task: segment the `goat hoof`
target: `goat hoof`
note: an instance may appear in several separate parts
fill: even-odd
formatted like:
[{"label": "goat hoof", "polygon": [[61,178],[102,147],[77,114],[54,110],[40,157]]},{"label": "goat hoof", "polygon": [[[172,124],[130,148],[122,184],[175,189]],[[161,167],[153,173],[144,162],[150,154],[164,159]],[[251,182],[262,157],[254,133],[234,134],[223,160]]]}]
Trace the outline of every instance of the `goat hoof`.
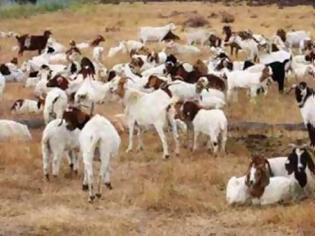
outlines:
[{"label": "goat hoof", "polygon": [[101,193],[97,193],[94,195],[98,198],[101,198],[102,194]]},{"label": "goat hoof", "polygon": [[179,157],[180,155],[180,153],[176,153],[178,152],[175,153],[176,157]]},{"label": "goat hoof", "polygon": [[50,180],[49,175],[50,174],[45,174],[45,177],[48,182]]},{"label": "goat hoof", "polygon": [[124,152],[128,153],[132,151],[132,149],[128,149],[130,148],[126,149],[126,151]]},{"label": "goat hoof", "polygon": [[170,155],[168,153],[166,156],[165,154],[163,158],[165,159],[169,159]]},{"label": "goat hoof", "polygon": [[53,174],[53,176],[55,179],[59,176],[57,174]]},{"label": "goat hoof", "polygon": [[82,190],[84,191],[88,191],[88,185],[82,185]]},{"label": "goat hoof", "polygon": [[89,203],[93,203],[95,199],[95,198],[94,194],[93,196],[90,196],[88,201]]},{"label": "goat hoof", "polygon": [[78,175],[78,170],[74,170],[74,174],[77,175]]},{"label": "goat hoof", "polygon": [[73,170],[74,166],[72,162],[71,164],[69,164],[70,169]]},{"label": "goat hoof", "polygon": [[110,182],[109,183],[105,183],[105,186],[110,190],[114,189],[113,188]]}]

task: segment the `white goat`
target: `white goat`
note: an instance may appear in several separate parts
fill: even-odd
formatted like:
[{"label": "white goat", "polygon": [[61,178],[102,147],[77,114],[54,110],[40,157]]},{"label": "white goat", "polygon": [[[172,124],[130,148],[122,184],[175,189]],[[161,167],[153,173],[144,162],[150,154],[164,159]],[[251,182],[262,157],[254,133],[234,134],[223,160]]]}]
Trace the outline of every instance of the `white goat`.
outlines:
[{"label": "white goat", "polygon": [[194,132],[193,152],[197,150],[197,140],[201,132],[209,137],[209,147],[208,145],[209,150],[212,148],[214,154],[216,154],[220,146],[220,151],[225,152],[225,146],[227,138],[227,127],[228,123],[225,115],[222,110],[214,109],[212,110],[200,109],[195,116],[192,121]]},{"label": "white goat", "polygon": [[43,105],[43,101],[40,97],[38,100],[24,99],[20,99],[15,101],[11,108],[11,112],[14,112],[18,114],[38,113],[39,113],[42,111]]},{"label": "white goat", "polygon": [[207,109],[213,108],[220,109],[224,107],[225,105],[225,96],[223,92],[216,89],[210,89],[206,90],[202,90],[201,94],[200,95],[200,99],[199,104],[204,108],[209,108]]},{"label": "white goat", "polygon": [[107,58],[108,57],[112,57],[118,54],[119,53],[126,53],[127,51],[125,44],[122,42],[120,42],[118,46],[110,48],[108,52]]},{"label": "white goat", "polygon": [[128,41],[123,41],[128,52],[134,51],[135,49],[135,51],[139,50],[144,47],[144,44],[141,42],[134,40],[126,40]]},{"label": "white goat", "polygon": [[305,41],[309,40],[311,39],[310,34],[310,32],[302,31],[293,31],[291,32],[287,32],[286,37],[286,43],[287,43],[289,48],[296,47],[297,47],[300,49],[300,53],[302,53],[305,45],[304,46]]},{"label": "white goat", "polygon": [[163,128],[166,123],[166,119],[168,118],[172,126],[173,136],[176,144],[175,153],[179,155],[179,146],[177,130],[176,123],[174,118],[174,114],[171,114],[172,108],[168,110],[169,105],[171,105],[172,101],[168,94],[160,89],[148,94],[132,88],[127,87],[127,79],[123,78],[120,78],[117,86],[111,87],[111,91],[116,92],[123,100],[125,107],[125,114],[127,118],[128,122],[129,134],[129,143],[128,147],[126,151],[129,152],[133,149],[133,139],[134,129],[136,124],[140,127],[140,131],[138,133],[139,143],[138,148],[140,151],[143,147],[141,136],[141,127],[146,127],[150,125],[153,125],[157,132],[159,136],[162,143],[163,149],[163,157],[168,159],[169,153],[168,146],[164,132]]},{"label": "white goat", "polygon": [[204,45],[205,43],[208,39],[211,34],[210,32],[206,32],[206,31],[202,29],[200,30],[189,29],[186,36],[187,40],[187,44],[189,45],[198,44]]},{"label": "white goat", "polygon": [[10,120],[0,120],[0,139],[1,141],[5,141],[11,138],[25,140],[31,140],[32,138],[31,134],[27,126],[23,124]]},{"label": "white goat", "polygon": [[52,173],[54,177],[57,177],[59,173],[60,165],[63,155],[67,155],[69,163],[71,170],[78,171],[78,166],[79,162],[76,150],[79,150],[79,136],[80,130],[78,129],[71,131],[66,128],[66,123],[61,121],[63,119],[56,119],[47,124],[43,132],[41,143],[43,163],[43,168],[44,174],[48,181],[49,177],[49,166],[50,158],[52,158]]},{"label": "white goat", "polygon": [[110,160],[118,154],[119,148],[121,141],[120,137],[117,131],[113,125],[105,118],[99,115],[94,115],[85,125],[81,131],[79,138],[80,147],[83,158],[84,166],[84,176],[83,187],[84,189],[88,188],[89,192],[89,201],[93,201],[95,197],[93,190],[93,164],[94,154],[97,148],[99,153],[99,157],[101,161],[99,176],[98,189],[96,195],[97,197],[101,197],[102,183],[111,188],[109,171]]},{"label": "white goat", "polygon": [[171,82],[168,84],[168,88],[171,92],[173,96],[174,96],[180,100],[184,101],[185,100],[190,100],[199,99],[200,94],[204,88],[208,85],[208,81],[205,77],[201,77],[198,81],[197,83],[193,84],[178,80],[178,81]]},{"label": "white goat", "polygon": [[201,51],[198,47],[191,45],[182,45],[178,43],[176,43],[172,41],[166,45],[166,48],[171,50],[178,54],[197,54],[201,53]]},{"label": "white goat", "polygon": [[97,46],[93,48],[93,57],[92,57],[94,61],[100,63],[102,60],[102,56],[104,51],[104,47],[98,46]]},{"label": "white goat", "polygon": [[141,27],[139,33],[139,39],[144,43],[148,42],[149,41],[162,41],[169,31],[175,30],[176,28],[175,24],[171,23],[170,24],[160,27]]},{"label": "white goat", "polygon": [[106,98],[110,95],[109,91],[110,85],[110,83],[101,83],[103,82],[93,80],[89,77],[87,77],[83,82],[80,87],[77,91],[75,95],[75,102],[80,104],[89,105],[85,103],[100,103],[104,102]]},{"label": "white goat", "polygon": [[233,91],[237,88],[246,88],[250,90],[250,94],[251,98],[255,97],[257,94],[257,89],[262,86],[263,82],[269,81],[267,80],[271,81],[272,70],[268,67],[264,67],[266,68],[261,72],[256,73],[252,72],[244,71],[238,71],[226,72],[227,80],[227,99],[230,100]]},{"label": "white goat", "polygon": [[257,59],[259,54],[258,45],[255,41],[256,40],[250,39],[242,40],[240,36],[236,35],[235,35],[230,38],[229,43],[235,43],[240,46],[242,50],[244,50],[248,51],[248,55],[247,59],[254,61]]},{"label": "white goat", "polygon": [[45,123],[47,124],[52,120],[57,118],[61,119],[63,115],[63,113],[67,106],[68,100],[68,98],[65,92],[65,91],[62,90],[58,88],[53,88],[52,90],[48,92],[45,102],[45,104],[43,114]]}]

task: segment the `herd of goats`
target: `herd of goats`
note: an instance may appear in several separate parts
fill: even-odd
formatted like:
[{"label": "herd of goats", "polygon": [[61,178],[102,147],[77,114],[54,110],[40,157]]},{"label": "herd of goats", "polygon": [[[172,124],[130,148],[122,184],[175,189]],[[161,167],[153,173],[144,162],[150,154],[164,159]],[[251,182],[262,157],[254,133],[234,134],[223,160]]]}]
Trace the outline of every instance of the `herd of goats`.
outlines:
[{"label": "herd of goats", "polygon": [[[252,156],[247,174],[241,178],[232,177],[227,184],[226,198],[229,204],[258,204],[263,205],[292,200],[299,200],[310,196],[314,186],[312,174],[315,174],[315,167],[307,146],[315,147],[315,92],[304,81],[315,76],[315,43],[312,39],[309,32],[299,31],[286,32],[280,28],[271,39],[249,31],[234,32],[229,25],[223,27],[223,37],[204,30],[193,30],[186,33],[187,44],[179,43],[180,37],[175,34],[176,25],[172,23],[159,27],[140,27],[138,40],[121,41],[118,45],[109,49],[105,59],[127,53],[131,56],[129,62],[114,65],[110,70],[103,65],[104,49],[101,45],[105,40],[101,34],[89,42],[78,43],[72,40],[67,48],[56,40],[48,29],[42,35],[18,34],[11,32],[0,32],[0,42],[6,38],[15,38],[18,44],[15,48],[20,56],[26,51],[38,51],[39,55],[25,61],[19,65],[17,57],[0,65],[0,95],[4,96],[6,82],[23,83],[25,88],[33,88],[35,99],[18,98],[12,105],[11,111],[17,114],[34,113],[42,113],[46,126],[43,132],[41,142],[44,174],[49,181],[50,164],[53,176],[58,176],[62,156],[67,156],[71,171],[78,172],[81,156],[84,164],[83,190],[89,192],[89,202],[101,197],[103,183],[107,188],[112,189],[110,178],[110,161],[112,157],[117,156],[121,142],[120,134],[122,130],[129,130],[128,152],[133,150],[133,136],[137,135],[137,149],[142,150],[144,145],[142,139],[143,132],[154,128],[162,143],[164,159],[168,158],[170,154],[165,131],[171,133],[175,144],[175,155],[180,154],[179,132],[187,133],[186,146],[194,152],[198,147],[198,138],[201,134],[207,138],[208,149],[216,156],[219,151],[224,156],[228,130],[228,121],[222,108],[236,100],[238,89],[247,89],[251,102],[260,94],[267,95],[268,87],[276,82],[280,93],[284,92],[284,83],[287,76],[294,76],[299,82],[287,90],[294,90],[297,103],[309,135],[310,145],[294,145],[289,156],[266,159],[260,156]],[[0,120],[0,136],[1,140],[17,136],[27,139],[31,139],[31,134],[27,126],[11,120]],[[120,101],[124,112],[108,118],[93,112],[95,104]],[[180,61],[177,57],[185,54],[196,56],[201,52],[201,47],[211,55],[208,60],[198,60],[193,64]],[[93,160],[96,155],[100,160],[100,168],[98,185],[95,194],[93,188]],[[146,46],[155,41],[165,46],[161,51],[151,50]],[[230,56],[237,56],[241,51],[247,58],[243,61],[233,61]],[[92,51],[92,60],[82,53]],[[230,49],[230,55],[225,51]]]}]

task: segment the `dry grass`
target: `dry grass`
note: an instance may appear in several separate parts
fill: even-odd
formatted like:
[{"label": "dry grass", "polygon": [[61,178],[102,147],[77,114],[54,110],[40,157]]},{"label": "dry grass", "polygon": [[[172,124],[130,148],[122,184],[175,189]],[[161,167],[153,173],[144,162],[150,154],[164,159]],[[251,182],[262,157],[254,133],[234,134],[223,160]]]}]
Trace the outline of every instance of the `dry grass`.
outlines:
[{"label": "dry grass", "polygon": [[[288,151],[287,144],[299,138],[306,139],[306,133],[288,133],[280,131],[266,131],[267,139],[259,140],[247,137],[248,133],[231,133],[228,143],[228,156],[214,158],[203,149],[193,154],[184,148],[180,157],[174,157],[167,161],[161,161],[161,147],[154,133],[146,133],[144,139],[147,148],[141,153],[124,154],[127,140],[126,134],[122,135],[123,143],[120,155],[112,164],[113,174],[112,179],[114,190],[105,192],[104,197],[93,205],[87,204],[87,195],[81,191],[82,171],[77,178],[69,176],[67,165],[63,165],[60,177],[48,183],[43,180],[40,147],[40,140],[41,130],[32,130],[33,142],[27,143],[12,141],[0,144],[0,235],[166,235],[272,235],[313,235],[315,214],[313,199],[297,204],[285,206],[275,206],[263,208],[245,207],[229,208],[225,202],[225,185],[230,176],[241,175],[246,171],[250,152],[258,151],[268,156],[278,155]],[[226,6],[200,3],[164,3],[105,5],[100,6],[88,5],[75,11],[68,10],[22,19],[0,20],[0,30],[13,30],[21,33],[32,32],[39,32],[48,27],[52,30],[56,38],[66,44],[71,39],[88,40],[100,33],[106,37],[105,48],[112,46],[122,39],[132,39],[137,37],[137,28],[142,25],[161,25],[172,21],[180,27],[191,14],[197,14],[211,20],[211,30],[220,33],[222,27],[221,18],[214,13],[225,11],[233,15],[236,19],[232,26],[237,30],[251,28],[268,36],[272,35],[278,27],[313,30],[312,22],[304,20],[314,18],[314,10],[307,7],[286,8],[279,11],[276,6],[227,8]],[[226,110],[229,120],[238,121],[242,120],[274,123],[283,122],[300,122],[301,118],[292,96],[278,95],[275,84],[268,95],[258,99],[256,104],[250,104],[245,93],[240,93],[239,103],[230,105]],[[8,84],[3,101],[0,101],[0,118],[18,119],[31,117],[12,115],[8,111],[13,99],[32,97],[32,91],[16,84]],[[16,43],[11,39],[1,40],[0,63],[5,62],[16,54],[10,48]],[[97,106],[97,112],[107,116],[123,111],[118,104],[105,104]],[[124,61],[129,61],[126,54],[103,62],[108,66]],[[205,48],[199,58],[207,58],[209,54]],[[194,62],[196,58],[184,56],[183,60]],[[183,28],[179,27],[177,33],[184,39]],[[26,53],[23,60],[32,54]]]}]

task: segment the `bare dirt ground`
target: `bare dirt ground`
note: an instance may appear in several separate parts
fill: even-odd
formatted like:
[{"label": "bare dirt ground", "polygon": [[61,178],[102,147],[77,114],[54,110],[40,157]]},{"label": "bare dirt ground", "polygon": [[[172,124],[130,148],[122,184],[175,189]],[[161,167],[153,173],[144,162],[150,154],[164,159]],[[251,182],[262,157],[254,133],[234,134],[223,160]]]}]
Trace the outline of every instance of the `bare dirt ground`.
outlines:
[{"label": "bare dirt ground", "polygon": [[[234,175],[239,176],[245,174],[251,153],[258,152],[263,154],[267,157],[283,155],[289,151],[287,144],[300,139],[307,141],[307,134],[303,132],[287,132],[279,130],[262,131],[265,137],[258,137],[249,132],[230,132],[227,147],[228,155],[215,157],[207,153],[203,147],[195,154],[183,148],[180,157],[173,156],[170,160],[165,161],[161,159],[161,146],[154,133],[145,133],[145,150],[140,153],[134,152],[128,155],[124,151],[127,143],[126,134],[122,136],[123,142],[119,157],[112,161],[112,182],[114,190],[105,192],[102,198],[92,205],[87,202],[87,194],[81,191],[82,170],[78,176],[69,176],[67,164],[63,165],[59,178],[48,183],[43,179],[40,145],[41,129],[32,130],[33,138],[32,142],[11,141],[0,144],[0,235],[239,235],[315,235],[315,203],[313,198],[298,203],[265,207],[228,207],[225,201],[225,187],[229,178]],[[235,22],[231,25],[237,30],[249,28],[256,32],[271,36],[277,28],[314,30],[314,10],[308,7],[299,7],[279,9],[275,6],[253,7],[225,7],[220,5],[197,3],[174,3],[123,4],[119,5],[87,6],[74,11],[66,11],[36,16],[26,19],[0,20],[0,30],[11,30],[22,33],[39,32],[48,27],[53,31],[55,38],[66,44],[71,39],[75,39],[79,42],[89,40],[101,32],[106,38],[105,49],[124,39],[136,39],[138,27],[144,25],[161,25],[172,21],[180,27],[175,31],[184,38],[184,33],[181,26],[186,19],[192,15],[197,14],[204,16],[209,22],[209,29],[221,33],[222,24],[219,17],[213,15],[224,9],[235,16]],[[241,95],[239,103],[230,105],[225,110],[230,121],[257,121],[271,123],[287,122],[292,123],[302,122],[293,95],[279,95],[274,84],[268,95],[257,99],[256,105],[249,103],[245,93]],[[32,98],[32,90],[25,89],[22,84],[7,84],[4,98],[0,103],[0,117],[12,119],[30,119],[32,116],[19,116],[10,114],[9,109],[14,99],[21,98]],[[7,61],[17,53],[10,50],[16,42],[12,39],[0,40],[0,63]],[[109,103],[97,106],[97,112],[108,116],[122,111],[120,105]],[[108,66],[127,60],[129,56],[126,55],[111,59],[104,59],[104,63]],[[119,31],[106,33],[104,28],[117,26]],[[199,58],[206,58],[210,55],[205,47]],[[197,58],[182,58],[193,62]],[[23,59],[30,57],[31,53],[26,53]]]}]

